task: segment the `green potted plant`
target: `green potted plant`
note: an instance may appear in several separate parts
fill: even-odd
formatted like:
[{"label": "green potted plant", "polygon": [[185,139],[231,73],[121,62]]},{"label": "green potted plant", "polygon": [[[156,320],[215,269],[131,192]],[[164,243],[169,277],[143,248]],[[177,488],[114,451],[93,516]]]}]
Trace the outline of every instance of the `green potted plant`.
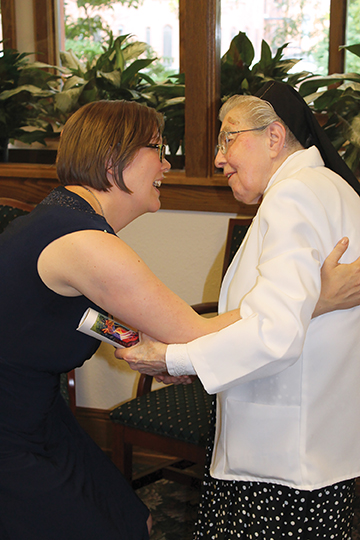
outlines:
[{"label": "green potted plant", "polygon": [[[360,151],[360,73],[346,73],[344,74],[333,74],[328,76],[314,77],[302,83],[299,89],[300,93],[315,112],[321,114],[324,118],[323,126],[334,146],[341,154],[347,164],[355,173],[359,173]],[[360,44],[342,47],[360,58]]]},{"label": "green potted plant", "polygon": [[46,69],[53,67],[40,62],[29,62],[30,53],[20,53],[14,49],[3,49],[0,59],[0,160],[7,160],[8,154],[8,142],[14,140],[18,140],[29,144],[36,142],[46,145],[45,139],[54,136],[54,132],[51,120],[48,116],[51,108],[51,100],[57,91],[58,77]]},{"label": "green potted plant", "polygon": [[61,53],[61,58],[63,70],[63,88],[55,97],[54,103],[55,107],[55,114],[59,114],[59,118],[63,123],[70,114],[83,105],[87,103],[103,99],[120,99],[135,100],[145,103],[149,101],[147,94],[150,85],[154,82],[143,70],[153,62],[153,58],[138,58],[145,52],[147,45],[139,41],[131,42],[130,35],[124,35],[116,38],[110,33],[108,43],[100,54],[94,56],[93,61],[82,62],[72,50]]},{"label": "green potted plant", "polygon": [[[185,74],[179,74],[170,77],[162,84],[151,85],[148,90],[148,94],[149,98],[148,105],[154,107],[164,114],[166,120],[164,132],[164,139],[170,151],[171,161],[174,168],[182,168],[184,164],[182,159],[185,153],[184,143],[185,121]],[[175,157],[180,147],[182,155]]]},{"label": "green potted plant", "polygon": [[166,115],[166,123],[164,137],[172,155],[175,155],[184,138],[184,106],[185,96],[184,75],[177,75],[169,78],[162,84],[156,84],[153,78],[149,75],[149,71],[156,61],[155,57],[147,58],[148,48],[146,43],[131,40],[131,35],[123,35],[116,38],[110,33],[108,42],[101,53],[93,56],[92,60],[84,62],[71,50],[61,53],[63,72],[63,88],[54,98],[54,114],[62,124],[77,109],[86,103],[102,99],[118,99],[135,100],[157,109]]},{"label": "green potted plant", "polygon": [[288,42],[278,48],[274,56],[273,56],[269,45],[262,39],[260,60],[253,65],[255,54],[254,48],[249,38],[243,32],[239,32],[232,40],[228,50],[221,59],[221,96],[223,100],[235,94],[243,94],[254,95],[268,80],[274,80],[287,83],[293,86],[311,76],[311,72],[303,71],[296,73],[290,73],[290,70],[300,61],[297,59],[284,59],[284,49],[288,46]]}]

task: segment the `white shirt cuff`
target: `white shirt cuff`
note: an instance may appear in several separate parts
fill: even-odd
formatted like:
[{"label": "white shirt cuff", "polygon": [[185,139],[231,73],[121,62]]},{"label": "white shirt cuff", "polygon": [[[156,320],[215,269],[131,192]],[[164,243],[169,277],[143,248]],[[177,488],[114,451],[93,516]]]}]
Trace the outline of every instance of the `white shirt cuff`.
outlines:
[{"label": "white shirt cuff", "polygon": [[168,373],[173,376],[192,375],[196,375],[196,372],[189,357],[186,344],[172,344],[168,345],[166,353],[166,362]]}]

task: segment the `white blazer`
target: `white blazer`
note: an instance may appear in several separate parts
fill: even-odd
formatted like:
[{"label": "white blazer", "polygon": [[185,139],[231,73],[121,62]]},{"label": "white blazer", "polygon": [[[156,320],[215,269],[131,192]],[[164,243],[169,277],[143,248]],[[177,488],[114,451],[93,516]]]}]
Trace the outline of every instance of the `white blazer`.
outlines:
[{"label": "white blazer", "polygon": [[326,168],[316,147],[291,154],[270,181],[257,214],[223,281],[219,305],[219,312],[240,308],[241,320],[218,332],[198,339],[186,345],[169,346],[168,354],[187,354],[208,393],[217,393],[217,423],[211,473],[215,478],[232,480],[267,481],[307,490],[316,489],[360,475],[360,307],[326,314],[312,320],[311,317],[320,293],[320,269],[325,259],[340,238],[347,235],[350,239],[350,246],[341,262],[353,262],[360,254],[360,198],[344,180]]}]

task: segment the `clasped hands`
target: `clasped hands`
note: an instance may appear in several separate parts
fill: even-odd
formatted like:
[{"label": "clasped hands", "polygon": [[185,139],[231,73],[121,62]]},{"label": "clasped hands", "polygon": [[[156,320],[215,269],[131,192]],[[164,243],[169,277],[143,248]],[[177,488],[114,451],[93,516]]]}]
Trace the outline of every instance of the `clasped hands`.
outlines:
[{"label": "clasped hands", "polygon": [[[349,243],[348,238],[342,238],[324,262],[321,271],[322,284],[320,297],[314,312],[313,317],[335,310],[352,308],[360,304],[360,257],[351,264],[340,264],[339,260],[346,250]],[[115,357],[125,360],[132,369],[155,377],[157,381],[167,384],[190,384],[195,377],[188,376],[174,377],[168,374],[166,363],[166,351],[167,345],[155,340],[144,334],[140,334],[140,343],[128,349],[116,349]]]},{"label": "clasped hands", "polygon": [[150,337],[143,333],[139,333],[140,339],[138,344],[130,348],[116,349],[115,356],[126,361],[130,368],[141,373],[154,376],[157,381],[167,384],[189,384],[193,382],[194,377],[186,376],[175,377],[168,374],[166,363],[166,351],[167,345]]}]

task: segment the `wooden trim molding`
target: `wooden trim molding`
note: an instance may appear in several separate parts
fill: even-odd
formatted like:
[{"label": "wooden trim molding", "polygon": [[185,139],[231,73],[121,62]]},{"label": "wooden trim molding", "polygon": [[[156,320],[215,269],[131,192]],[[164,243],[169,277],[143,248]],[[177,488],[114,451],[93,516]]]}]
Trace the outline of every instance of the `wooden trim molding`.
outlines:
[{"label": "wooden trim molding", "polygon": [[[184,171],[175,171],[167,174],[161,188],[161,197],[162,209],[169,210],[198,211],[232,213],[252,217],[256,213],[257,205],[248,206],[238,202],[234,199],[231,191],[222,175],[215,175],[211,178],[195,177],[187,177]],[[38,204],[55,187],[59,184],[57,177],[55,165],[12,163],[0,163],[0,196],[14,198],[33,204]]]},{"label": "wooden trim molding", "polygon": [[14,198],[32,204],[38,204],[55,186],[59,184],[54,166],[26,164],[15,164],[9,163],[7,164],[0,164],[0,196]]},{"label": "wooden trim molding", "polygon": [[329,39],[329,55],[328,72],[329,74],[336,73],[340,73],[344,72],[345,62],[345,50],[339,50],[339,46],[346,44],[346,33],[347,11],[347,0],[330,0],[330,16]]},{"label": "wooden trim molding", "polygon": [[15,8],[15,4],[14,0],[1,0],[1,12],[2,32],[4,43],[4,48],[16,48],[16,29]]},{"label": "wooden trim molding", "polygon": [[184,18],[186,40],[184,44],[185,62],[185,96],[186,100],[185,109],[185,137],[186,159],[186,174],[192,177],[211,177],[214,170],[214,153],[216,144],[217,122],[216,118],[220,103],[220,34],[219,30],[220,20],[220,0],[198,0],[194,2],[187,2]]},{"label": "wooden trim molding", "polygon": [[54,0],[33,0],[34,22],[36,59],[42,62],[52,65],[56,65],[57,61],[56,53],[57,47],[56,41],[55,18],[55,4]]}]

